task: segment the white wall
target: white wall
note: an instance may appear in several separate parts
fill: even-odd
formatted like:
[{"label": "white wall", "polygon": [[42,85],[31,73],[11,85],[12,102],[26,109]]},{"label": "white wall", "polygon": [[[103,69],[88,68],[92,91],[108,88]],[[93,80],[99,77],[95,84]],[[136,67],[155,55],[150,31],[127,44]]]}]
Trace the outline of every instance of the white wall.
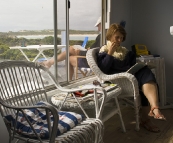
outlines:
[{"label": "white wall", "polygon": [[126,1],[128,0],[112,0],[111,5],[110,23],[119,23],[121,20],[125,20],[126,21],[126,25],[125,27],[127,34],[127,38],[125,42],[124,41],[123,46],[128,47],[126,48],[130,49],[130,44],[128,43],[131,43],[131,35],[130,37],[131,33],[130,35],[131,31],[131,21],[130,23],[131,19],[131,2],[130,0]]},{"label": "white wall", "polygon": [[111,11],[111,23],[118,22],[122,20],[126,20],[126,26],[125,28],[127,32],[127,39],[124,43],[123,45],[125,45],[129,50],[133,44],[145,44],[152,54],[158,54],[165,59],[166,75],[167,98],[168,97],[172,97],[173,99],[173,92],[172,88],[173,82],[172,78],[173,68],[173,38],[170,34],[169,30],[171,25],[173,25],[173,0],[165,0],[167,1],[159,0],[124,0],[112,0]]}]

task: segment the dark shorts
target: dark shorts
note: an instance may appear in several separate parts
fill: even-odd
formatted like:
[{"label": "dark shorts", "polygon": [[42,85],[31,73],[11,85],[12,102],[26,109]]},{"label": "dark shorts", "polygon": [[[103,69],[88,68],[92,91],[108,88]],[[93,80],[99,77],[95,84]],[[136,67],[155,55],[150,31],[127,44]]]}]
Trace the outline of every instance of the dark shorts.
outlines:
[{"label": "dark shorts", "polygon": [[141,89],[143,84],[147,83],[151,81],[156,82],[156,80],[155,76],[151,70],[147,67],[147,66],[143,68],[136,73],[135,74],[135,78],[136,76],[139,86],[140,90]]}]

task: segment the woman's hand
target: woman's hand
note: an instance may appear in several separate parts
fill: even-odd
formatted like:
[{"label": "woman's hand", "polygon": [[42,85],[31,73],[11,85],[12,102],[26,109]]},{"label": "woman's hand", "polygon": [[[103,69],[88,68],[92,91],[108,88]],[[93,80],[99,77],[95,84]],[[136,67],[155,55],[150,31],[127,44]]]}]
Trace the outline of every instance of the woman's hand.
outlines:
[{"label": "woman's hand", "polygon": [[119,44],[115,43],[117,42],[112,42],[112,43],[109,49],[108,50],[108,54],[111,55],[116,51],[117,47],[119,47]]}]

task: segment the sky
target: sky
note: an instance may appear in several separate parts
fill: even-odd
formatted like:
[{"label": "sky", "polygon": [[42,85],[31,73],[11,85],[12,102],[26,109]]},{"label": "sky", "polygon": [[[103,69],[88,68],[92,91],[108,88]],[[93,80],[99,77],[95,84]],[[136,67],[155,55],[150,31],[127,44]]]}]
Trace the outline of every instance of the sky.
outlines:
[{"label": "sky", "polygon": [[[36,30],[53,29],[53,4],[54,0],[0,0],[0,32],[3,32],[14,31],[14,32],[22,30]],[[101,1],[99,0],[70,0],[70,6],[71,6],[69,10],[69,25],[70,29],[79,30],[96,30],[98,29],[94,26],[97,20],[101,14]],[[65,21],[66,17],[65,8],[65,0],[57,0],[58,22],[58,29],[65,29]]]}]

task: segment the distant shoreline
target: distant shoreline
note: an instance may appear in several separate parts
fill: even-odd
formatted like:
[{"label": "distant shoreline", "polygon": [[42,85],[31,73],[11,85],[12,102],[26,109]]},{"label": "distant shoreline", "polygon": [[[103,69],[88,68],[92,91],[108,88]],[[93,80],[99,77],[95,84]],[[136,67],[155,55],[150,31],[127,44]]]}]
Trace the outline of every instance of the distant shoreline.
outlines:
[{"label": "distant shoreline", "polygon": [[[21,36],[19,37],[26,36],[52,36],[54,35],[48,34],[49,35],[45,34],[33,35],[35,34],[31,35],[15,35],[17,36]],[[81,36],[86,35],[90,36],[94,35],[95,36],[99,34],[69,34],[70,36],[74,36],[72,35],[77,36]],[[61,36],[59,33],[58,36]]]},{"label": "distant shoreline", "polygon": [[[98,34],[70,34],[69,37],[70,40],[82,40],[87,36],[88,36],[89,40],[95,40],[95,38],[96,38]],[[16,35],[17,38],[21,38],[32,39],[42,39],[49,36],[55,36],[53,35]],[[61,38],[61,35],[58,35],[59,38]]]}]

